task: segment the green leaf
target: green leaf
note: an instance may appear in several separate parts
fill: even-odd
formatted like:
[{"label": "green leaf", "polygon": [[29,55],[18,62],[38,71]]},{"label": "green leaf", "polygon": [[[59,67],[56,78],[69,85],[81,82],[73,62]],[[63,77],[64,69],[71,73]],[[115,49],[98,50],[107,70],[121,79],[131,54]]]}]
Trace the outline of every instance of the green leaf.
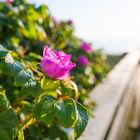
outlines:
[{"label": "green leaf", "polygon": [[31,79],[31,74],[28,72],[24,70],[23,70],[19,72],[18,75],[17,74],[14,78],[14,82],[16,86],[21,86],[26,83]]},{"label": "green leaf", "polygon": [[55,125],[49,128],[49,136],[50,140],[58,140],[56,139],[63,140],[71,140],[68,135],[67,132],[66,132],[60,127]]},{"label": "green leaf", "polygon": [[18,125],[18,119],[17,115],[13,112],[9,111],[4,111],[0,113],[0,127],[5,128],[11,128],[19,126]]},{"label": "green leaf", "polygon": [[74,135],[75,139],[79,138],[85,129],[87,125],[88,121],[88,117],[87,110],[83,107],[85,106],[83,106],[79,103],[77,103],[78,118],[77,122],[75,123],[74,130]]},{"label": "green leaf", "polygon": [[10,140],[12,139],[8,136],[6,131],[2,128],[0,128],[0,138],[3,140]]},{"label": "green leaf", "polygon": [[3,62],[2,65],[3,63],[3,71],[7,74],[11,76],[16,76],[22,69],[22,65],[18,62],[15,61],[14,63],[7,63]]},{"label": "green leaf", "polygon": [[31,79],[22,87],[21,92],[22,95],[27,95],[25,96],[29,95],[32,95],[34,97],[38,96],[40,94],[41,88],[41,86],[39,82],[38,84],[35,80]]},{"label": "green leaf", "polygon": [[7,75],[13,76],[17,75],[22,69],[22,65],[18,62],[14,60],[12,56],[10,54],[11,53],[6,54],[4,61],[2,61],[1,66],[1,67],[4,73],[9,74]]},{"label": "green leaf", "polygon": [[37,60],[35,59],[39,60],[37,59],[41,60],[41,56],[33,52],[30,52],[29,55],[30,60]]},{"label": "green leaf", "polygon": [[0,91],[0,111],[7,110],[10,108],[10,104],[8,100],[5,95],[5,93]]},{"label": "green leaf", "polygon": [[76,120],[77,119],[77,115],[75,101],[72,99],[68,99],[64,101],[61,100],[56,103],[57,110],[56,115],[56,117],[60,125],[62,125],[62,126],[67,128],[72,126]]},{"label": "green leaf", "polygon": [[44,77],[41,82],[42,84],[42,88],[45,90],[54,90],[58,89],[58,88],[60,85],[60,81],[58,80],[53,80],[49,78],[45,77]]},{"label": "green leaf", "polygon": [[5,57],[8,53],[10,51],[6,50],[0,43],[0,58],[1,58]]},{"label": "green leaf", "polygon": [[4,128],[0,128],[0,139],[3,140],[15,140],[16,136],[17,138],[17,133],[18,129],[16,128],[6,129]]},{"label": "green leaf", "polygon": [[50,126],[54,119],[55,118],[56,108],[55,106],[56,100],[52,99],[54,98],[48,98],[47,96],[47,98],[36,104],[34,110],[34,115],[36,119],[43,122],[49,126]]},{"label": "green leaf", "polygon": [[14,112],[8,111],[4,111],[0,113],[0,138],[3,140],[12,140],[16,138],[17,137],[18,125],[18,117]]},{"label": "green leaf", "polygon": [[30,114],[30,112],[32,112],[34,104],[31,103],[27,101],[22,101],[22,105],[21,112],[26,115],[26,114]]}]

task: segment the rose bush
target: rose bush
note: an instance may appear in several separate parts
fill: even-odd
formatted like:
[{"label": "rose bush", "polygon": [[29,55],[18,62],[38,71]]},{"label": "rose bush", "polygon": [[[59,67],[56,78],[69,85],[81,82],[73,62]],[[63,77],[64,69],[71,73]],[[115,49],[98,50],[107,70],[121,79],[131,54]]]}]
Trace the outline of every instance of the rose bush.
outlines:
[{"label": "rose bush", "polygon": [[[3,140],[11,140],[16,138],[21,139],[33,139],[48,138],[53,139],[57,138],[64,139],[62,138],[68,139],[73,136],[68,136],[64,130],[64,128],[70,128],[70,127],[74,129],[74,137],[76,139],[81,135],[87,125],[88,117],[86,109],[79,103],[76,101],[78,98],[77,88],[73,81],[70,80],[68,76],[66,79],[56,80],[51,79],[47,77],[42,73],[38,69],[34,69],[31,65],[29,61],[20,62],[14,59],[18,58],[15,56],[16,52],[14,52],[14,57],[12,53],[4,48],[4,47],[0,45],[0,82],[1,86],[0,89],[0,123],[1,127],[0,135]],[[46,53],[48,47],[44,47],[44,57],[49,59],[51,55],[56,54],[51,51]],[[67,55],[62,52],[56,52],[59,56],[58,61],[62,59]],[[59,71],[60,67],[55,67],[55,71],[51,71],[51,75],[56,72]],[[60,132],[51,136],[52,130],[54,131],[56,130]],[[69,61],[68,59],[67,62],[70,62],[70,69],[76,65]],[[49,67],[43,66],[43,70],[44,69]],[[38,135],[33,132],[37,132],[40,134]],[[55,138],[51,138],[55,136]],[[66,63],[62,64],[65,65]],[[57,77],[54,78],[57,79]]]},{"label": "rose bush", "polygon": [[[77,79],[74,79],[80,87],[79,91],[80,91],[81,95],[87,95],[90,90],[104,77],[108,70],[108,66],[106,64],[104,54],[100,50],[96,50],[92,51],[90,44],[78,38],[73,34],[74,28],[73,22],[71,19],[66,21],[60,21],[50,14],[48,7],[44,5],[38,7],[32,4],[30,4],[23,0],[19,0],[17,1],[13,1],[10,6],[4,3],[6,2],[1,2],[0,9],[1,13],[0,20],[0,32],[2,33],[0,36],[0,43],[5,46],[9,49],[18,52],[18,56],[22,58],[26,58],[28,54],[29,58],[33,60],[37,54],[41,54],[43,50],[43,48],[47,43],[51,47],[57,49],[55,50],[60,50],[72,55],[72,60],[77,64],[77,68],[72,71],[72,75],[77,77]],[[85,67],[79,66],[77,59],[81,55],[86,56],[89,61],[88,65]],[[88,82],[93,76],[96,77],[96,83],[92,84]],[[84,73],[88,70],[85,69],[92,69],[88,75]],[[88,52],[83,50],[81,46],[86,46]],[[72,21],[70,25],[69,21]],[[33,53],[38,53],[34,55]]]},{"label": "rose bush", "polygon": [[[25,140],[36,140],[45,138],[54,139],[58,138],[64,140],[70,139],[68,128],[73,128],[75,140],[77,139],[83,132],[87,124],[88,117],[87,112],[83,106],[84,104],[89,111],[91,104],[86,100],[89,100],[88,95],[89,91],[104,77],[108,70],[108,67],[105,62],[105,57],[101,50],[92,49],[92,45],[79,38],[74,35],[74,23],[72,20],[62,21],[57,20],[56,18],[52,16],[47,6],[43,5],[38,6],[38,7],[33,4],[28,3],[24,0],[14,0],[9,2],[0,2],[0,42],[4,47],[0,46],[0,127],[0,137],[7,140],[16,138],[21,139],[25,138]],[[80,56],[84,56],[89,62],[85,65],[79,64],[78,59]],[[7,122],[7,121],[12,120],[12,124]],[[43,47],[47,44],[50,47]],[[43,57],[41,56],[44,49]],[[7,127],[5,129],[5,123]]]}]

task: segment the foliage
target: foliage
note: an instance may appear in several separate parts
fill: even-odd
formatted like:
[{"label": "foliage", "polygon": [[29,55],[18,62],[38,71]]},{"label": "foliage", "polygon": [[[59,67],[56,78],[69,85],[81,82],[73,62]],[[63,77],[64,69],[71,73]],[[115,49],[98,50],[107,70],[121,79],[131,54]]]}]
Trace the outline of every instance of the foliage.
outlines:
[{"label": "foliage", "polygon": [[[0,123],[1,129],[0,136],[5,140],[9,139],[13,139],[17,137],[17,133],[19,130],[19,137],[24,137],[21,134],[20,130],[23,131],[29,128],[28,127],[42,123],[48,128],[53,126],[55,123],[55,125],[67,128],[70,127],[74,128],[76,134],[75,138],[78,138],[84,130],[86,126],[88,119],[87,112],[84,107],[73,99],[77,96],[77,89],[72,85],[70,80],[68,78],[65,84],[59,80],[53,80],[46,77],[40,72],[36,74],[32,71],[30,71],[23,67],[22,63],[24,64],[25,62],[18,62],[12,57],[12,52],[8,51],[2,46],[0,46],[0,55],[1,53],[0,62],[0,70],[1,74],[0,76],[2,81],[7,81],[5,82],[1,82],[0,103]],[[4,90],[6,88],[6,96]],[[67,90],[67,92],[64,91]],[[19,116],[19,121],[18,119]],[[77,127],[78,124],[78,129]]]},{"label": "foliage", "polygon": [[[0,45],[0,69],[0,86],[1,84],[0,93],[0,137],[4,140],[13,139],[18,137],[18,139],[37,140],[45,138],[55,139],[58,138],[65,140],[69,139],[69,130],[74,129],[74,136],[76,140],[82,133],[87,125],[88,117],[87,112],[84,106],[90,106],[90,104],[86,101],[89,100],[88,95],[89,91],[104,77],[108,70],[108,67],[105,62],[105,57],[101,50],[95,50],[88,52],[83,51],[80,47],[84,41],[74,35],[74,26],[72,22],[66,21],[58,21],[57,19],[53,18],[47,6],[41,5],[38,7],[33,4],[29,4],[24,0],[16,0],[11,3],[0,2]],[[71,72],[71,80],[53,80],[43,74],[39,66],[43,49],[46,44],[47,44],[56,50],[61,50],[72,55],[72,60],[78,65]],[[78,62],[78,56],[83,55],[88,59],[89,63],[85,66],[80,65]],[[8,123],[12,118],[12,124]]]}]

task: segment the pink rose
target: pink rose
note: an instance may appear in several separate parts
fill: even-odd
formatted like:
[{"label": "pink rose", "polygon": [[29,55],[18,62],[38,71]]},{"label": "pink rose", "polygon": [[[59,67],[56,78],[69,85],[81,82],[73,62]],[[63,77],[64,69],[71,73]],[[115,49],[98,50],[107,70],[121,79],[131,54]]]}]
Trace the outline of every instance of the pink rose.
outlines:
[{"label": "pink rose", "polygon": [[91,52],[92,50],[91,45],[89,43],[83,42],[80,47],[83,51],[87,52]]},{"label": "pink rose", "polygon": [[73,25],[73,20],[70,19],[66,22],[71,25],[72,23]]},{"label": "pink rose", "polygon": [[72,68],[76,66],[76,64],[71,62],[71,54],[65,54],[65,53],[61,51],[55,52],[57,51],[51,51],[53,50],[47,47],[49,46],[45,46],[44,48],[42,61],[40,62],[40,66],[44,73],[49,77],[55,79],[64,80],[70,77],[70,71]]},{"label": "pink rose", "polygon": [[51,20],[55,23],[57,22],[57,20],[55,16],[51,16]]},{"label": "pink rose", "polygon": [[88,57],[83,56],[85,55],[80,55],[78,58],[78,63],[81,65],[86,66],[89,62],[87,58]]},{"label": "pink rose", "polygon": [[12,0],[6,0],[7,5],[8,4],[10,4],[14,1]]}]

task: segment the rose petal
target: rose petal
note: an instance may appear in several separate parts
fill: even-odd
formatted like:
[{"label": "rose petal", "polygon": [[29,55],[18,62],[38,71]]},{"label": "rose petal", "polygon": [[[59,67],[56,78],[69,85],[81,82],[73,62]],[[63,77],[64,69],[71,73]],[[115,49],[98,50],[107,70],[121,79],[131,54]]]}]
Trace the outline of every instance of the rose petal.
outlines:
[{"label": "rose petal", "polygon": [[75,68],[76,64],[72,62],[71,62],[70,58],[71,60],[71,54],[65,54],[64,52],[60,51],[59,52],[53,51],[46,45],[44,48],[42,61],[40,62],[40,66],[44,73],[49,77],[54,79],[58,79],[63,80],[70,77],[70,71],[74,66]]}]

